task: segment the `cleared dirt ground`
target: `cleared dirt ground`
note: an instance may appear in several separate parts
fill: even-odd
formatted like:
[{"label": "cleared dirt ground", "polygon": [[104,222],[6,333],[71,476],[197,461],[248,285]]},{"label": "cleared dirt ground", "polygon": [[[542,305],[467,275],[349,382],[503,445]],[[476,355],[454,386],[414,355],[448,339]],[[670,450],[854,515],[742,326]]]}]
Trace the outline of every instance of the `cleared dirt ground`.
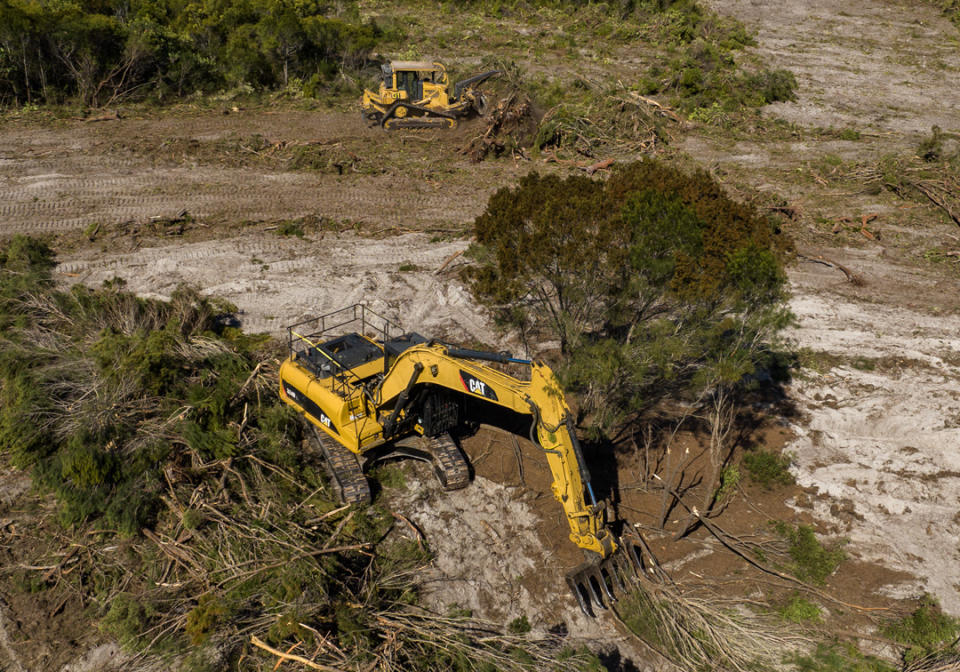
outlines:
[{"label": "cleared dirt ground", "polygon": [[[910,154],[933,124],[960,134],[960,53],[956,29],[931,8],[885,1],[767,3],[760,0],[711,0],[712,7],[739,19],[758,34],[757,56],[798,75],[798,101],[767,107],[765,117],[790,122],[775,134],[735,134],[692,128],[672,150],[713,171],[734,193],[750,199],[782,198],[799,214],[784,226],[803,256],[790,271],[796,325],[789,334],[810,364],[786,391],[797,412],[778,438],[794,456],[799,487],[778,503],[752,490],[743,530],[789,511],[836,539],[847,538],[850,561],[829,588],[863,604],[933,592],[947,611],[960,616],[960,269],[953,259],[933,261],[928,250],[960,248],[960,229],[932,205],[903,201],[887,190],[838,177],[836,165],[869,164],[888,154]],[[418,132],[387,135],[361,127],[354,111],[184,110],[98,123],[7,121],[0,127],[0,233],[57,233],[61,282],[97,284],[117,276],[144,296],[166,296],[183,281],[237,304],[244,327],[281,336],[284,323],[360,301],[416,331],[460,341],[509,348],[455,276],[469,225],[492,193],[530,169],[557,170],[550,164],[504,160],[472,164],[455,152],[476,130],[468,125],[451,135]],[[565,622],[574,637],[597,641],[643,668],[658,669],[650,654],[637,649],[607,620],[582,619],[560,577],[579,560],[561,536],[562,522],[531,456],[523,484],[517,478],[513,445],[494,433],[481,433],[465,445],[479,476],[466,492],[446,495],[413,466],[406,474],[408,490],[389,494],[426,534],[438,558],[427,578],[427,595],[438,607],[456,603],[499,621],[526,614],[537,629]],[[671,551],[663,541],[664,558],[693,576],[733,571],[718,545],[698,537]],[[22,643],[3,636],[10,628],[0,628],[0,668],[45,669]],[[318,167],[291,169],[298,146],[307,147]],[[305,221],[303,238],[278,233],[287,220]],[[189,214],[181,235],[167,236],[164,222]],[[0,603],[0,624],[26,618]],[[843,140],[827,128],[857,130],[860,138]],[[1,517],[10,517],[17,493],[2,500]],[[863,282],[851,283],[834,265],[849,267]],[[865,237],[857,225],[866,214],[876,214]],[[642,510],[631,514],[638,523],[651,523]],[[833,229],[842,216],[857,224]]]}]

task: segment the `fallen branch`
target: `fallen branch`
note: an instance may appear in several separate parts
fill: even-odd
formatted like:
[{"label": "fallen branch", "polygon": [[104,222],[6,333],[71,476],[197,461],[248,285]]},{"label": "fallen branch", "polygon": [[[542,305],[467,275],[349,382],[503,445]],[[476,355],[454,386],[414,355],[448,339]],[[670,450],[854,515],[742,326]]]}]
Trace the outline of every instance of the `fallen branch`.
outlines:
[{"label": "fallen branch", "polygon": [[459,250],[447,257],[447,258],[442,264],[434,273],[434,275],[438,275],[454,260],[458,257],[463,254],[463,250]]},{"label": "fallen branch", "polygon": [[659,113],[672,119],[678,123],[683,123],[683,120],[674,111],[655,100],[641,95],[635,92],[629,92],[633,97],[643,103],[656,109]]},{"label": "fallen branch", "polygon": [[114,111],[92,117],[88,117],[82,120],[88,123],[107,121],[120,120],[121,117],[118,111],[114,110]]},{"label": "fallen branch", "polygon": [[588,175],[592,175],[599,170],[604,170],[608,169],[615,163],[615,159],[611,158],[603,160],[586,167],[584,170]]},{"label": "fallen branch", "polygon": [[911,182],[910,184],[924,195],[937,206],[946,212],[947,215],[958,225],[960,225],[960,215],[952,211],[944,199],[937,196],[929,186],[921,182]]},{"label": "fallen branch", "polygon": [[886,607],[866,607],[844,602],[796,578],[764,565],[735,546],[731,539],[735,539],[701,514],[697,509],[686,504],[678,493],[664,483],[663,488],[674,497],[678,503],[699,520],[710,533],[724,546],[762,572],[767,573],[794,584],[811,593],[825,600],[853,609],[864,612],[881,611],[891,611]]},{"label": "fallen branch", "polygon": [[861,286],[865,284],[864,278],[854,273],[846,267],[836,262],[827,259],[820,255],[813,257],[808,256],[801,253],[797,253],[798,258],[814,263],[818,263],[830,267],[835,268],[844,273],[848,281],[855,286]]},{"label": "fallen branch", "polygon": [[283,660],[287,660],[297,662],[310,668],[324,672],[345,672],[342,668],[338,668],[316,663],[304,657],[283,652],[270,646],[255,636],[251,636],[251,643],[255,646],[262,649]]}]

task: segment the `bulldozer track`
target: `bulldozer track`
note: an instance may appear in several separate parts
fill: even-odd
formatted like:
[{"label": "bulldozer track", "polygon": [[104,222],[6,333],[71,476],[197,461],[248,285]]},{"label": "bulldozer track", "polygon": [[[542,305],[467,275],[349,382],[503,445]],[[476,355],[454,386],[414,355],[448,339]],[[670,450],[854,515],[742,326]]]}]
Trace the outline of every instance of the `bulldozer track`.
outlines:
[{"label": "bulldozer track", "polygon": [[42,230],[64,230],[83,227],[94,222],[112,224],[130,221],[143,223],[157,217],[172,216],[185,209],[196,219],[217,221],[294,219],[310,215],[395,226],[411,226],[410,213],[417,213],[417,221],[455,221],[465,224],[479,212],[482,202],[477,197],[473,208],[462,207],[450,194],[436,194],[417,185],[407,190],[399,190],[388,209],[383,209],[375,194],[376,180],[354,175],[348,182],[337,181],[334,176],[285,173],[277,175],[250,175],[249,171],[227,170],[227,183],[221,173],[213,184],[169,172],[155,175],[113,179],[53,178],[28,186],[0,179],[0,230],[6,233]]},{"label": "bulldozer track", "polygon": [[343,502],[348,504],[361,503],[368,503],[372,500],[369,483],[363,473],[356,455],[315,427],[311,425],[314,438],[324,456],[328,473],[337,489],[337,494]]}]

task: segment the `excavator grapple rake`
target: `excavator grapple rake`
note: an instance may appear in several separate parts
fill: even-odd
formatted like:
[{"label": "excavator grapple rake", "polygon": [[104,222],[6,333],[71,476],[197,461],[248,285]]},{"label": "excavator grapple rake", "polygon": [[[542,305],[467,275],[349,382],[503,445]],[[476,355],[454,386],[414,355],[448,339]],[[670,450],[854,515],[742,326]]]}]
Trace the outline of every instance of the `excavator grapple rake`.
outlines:
[{"label": "excavator grapple rake", "polygon": [[586,563],[567,574],[566,579],[582,611],[589,616],[596,616],[598,611],[605,610],[617,600],[617,596],[629,592],[657,568],[643,538],[636,531],[630,531],[619,537],[617,550],[605,559]]}]

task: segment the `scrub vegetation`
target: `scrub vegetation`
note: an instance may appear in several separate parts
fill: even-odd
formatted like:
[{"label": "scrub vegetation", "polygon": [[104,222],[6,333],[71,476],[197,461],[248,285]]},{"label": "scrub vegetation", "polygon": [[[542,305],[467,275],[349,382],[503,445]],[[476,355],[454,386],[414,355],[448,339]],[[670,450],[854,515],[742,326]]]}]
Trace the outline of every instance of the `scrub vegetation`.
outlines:
[{"label": "scrub vegetation", "polygon": [[[301,422],[276,396],[275,360],[268,340],[228,326],[231,307],[183,287],[168,302],[136,298],[115,281],[97,290],[78,285],[66,292],[54,288],[51,277],[53,254],[43,242],[18,235],[0,250],[0,449],[15,465],[30,471],[39,487],[56,495],[60,524],[81,559],[65,580],[84,601],[102,629],[130,651],[167,657],[172,670],[231,669],[241,657],[273,659],[259,644],[285,651],[297,646],[319,651],[314,662],[353,668],[359,664],[395,670],[484,670],[571,669],[596,664],[589,653],[567,651],[560,665],[561,640],[458,615],[437,614],[419,607],[413,576],[431,557],[427,547],[394,529],[397,518],[380,503],[364,508],[338,507],[301,442]],[[23,590],[38,592],[54,588],[45,578],[22,576]]]}]

